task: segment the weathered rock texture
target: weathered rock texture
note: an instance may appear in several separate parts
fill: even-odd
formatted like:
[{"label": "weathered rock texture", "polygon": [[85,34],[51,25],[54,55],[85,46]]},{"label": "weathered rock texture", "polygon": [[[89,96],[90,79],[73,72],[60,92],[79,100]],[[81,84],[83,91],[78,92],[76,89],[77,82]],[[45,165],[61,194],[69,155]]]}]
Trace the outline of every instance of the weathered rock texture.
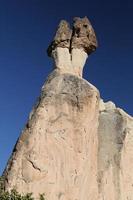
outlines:
[{"label": "weathered rock texture", "polygon": [[99,200],[132,200],[133,198],[133,118],[120,109],[115,107],[115,105],[111,102],[106,103],[104,104],[101,100],[100,107],[99,123],[98,134],[98,141],[99,145],[98,156],[98,174],[99,196]]},{"label": "weathered rock texture", "polygon": [[72,32],[67,21],[61,21],[54,39],[48,50],[49,55],[53,57],[55,61],[55,69],[49,77],[42,89],[41,95],[36,105],[30,115],[29,120],[19,139],[18,140],[11,157],[4,172],[5,180],[5,189],[9,190],[15,187],[19,192],[23,193],[32,192],[36,198],[41,193],[45,193],[46,200],[133,200],[133,118],[128,115],[123,111],[115,106],[112,102],[104,103],[99,97],[99,93],[97,89],[81,77],[83,67],[88,54],[95,50],[97,44],[95,35],[91,25],[87,18],[75,18]]},{"label": "weathered rock texture", "polygon": [[33,192],[36,197],[40,193],[45,193],[47,200],[80,200],[97,199],[98,192],[97,181],[97,150],[98,146],[97,141],[98,115],[99,94],[96,88],[84,80],[72,75],[68,74],[61,75],[54,72],[48,79],[42,90],[41,96],[37,105],[32,112],[29,120],[22,134],[19,139],[5,171],[6,180],[5,185],[6,189],[9,190],[14,187],[20,192]]}]

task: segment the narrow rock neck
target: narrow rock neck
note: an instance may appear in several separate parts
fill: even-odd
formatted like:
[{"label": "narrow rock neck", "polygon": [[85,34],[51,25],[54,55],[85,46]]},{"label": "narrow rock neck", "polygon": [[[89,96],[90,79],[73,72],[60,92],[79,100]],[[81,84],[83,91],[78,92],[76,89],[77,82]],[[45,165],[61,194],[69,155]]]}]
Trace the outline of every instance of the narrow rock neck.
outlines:
[{"label": "narrow rock neck", "polygon": [[54,60],[54,67],[58,69],[61,73],[70,73],[80,77],[82,77],[83,72],[83,68],[86,62],[86,60],[88,56],[86,52],[82,49],[72,49],[71,53],[68,48],[57,47],[52,53],[52,56]]}]

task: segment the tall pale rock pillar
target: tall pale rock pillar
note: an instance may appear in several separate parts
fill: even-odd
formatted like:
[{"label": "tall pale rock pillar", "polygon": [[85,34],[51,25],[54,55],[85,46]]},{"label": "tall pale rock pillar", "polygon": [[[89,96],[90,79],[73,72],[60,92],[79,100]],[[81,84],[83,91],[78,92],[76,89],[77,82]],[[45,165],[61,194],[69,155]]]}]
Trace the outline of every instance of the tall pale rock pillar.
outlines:
[{"label": "tall pale rock pillar", "polygon": [[97,40],[93,29],[88,19],[86,18],[75,18],[72,29],[66,21],[62,20],[58,27],[54,38],[47,51],[49,56],[53,58],[54,62],[54,70],[50,75],[42,88],[40,98],[30,114],[29,119],[17,142],[10,159],[3,174],[5,178],[5,190],[10,190],[14,188],[21,193],[32,192],[36,200],[41,193],[45,193],[46,200],[133,200],[133,118],[117,107],[111,102],[104,103],[101,99],[99,102],[99,92],[95,87],[82,78],[82,73],[84,65],[89,54],[95,50],[97,46]]},{"label": "tall pale rock pillar", "polygon": [[[98,139],[97,135],[99,107],[99,91],[85,80],[81,78],[82,70],[88,53],[89,53],[95,49],[90,46],[92,40],[88,39],[89,30],[92,35],[92,29],[90,23],[87,18],[81,19],[79,18],[74,21],[73,35],[68,25],[65,21],[62,21],[58,28],[55,38],[48,50],[49,55],[51,55],[55,62],[55,69],[48,78],[42,89],[40,98],[30,115],[29,119],[15,147],[12,155],[8,163],[4,173],[5,179],[5,189],[9,190],[15,187],[18,192],[23,193],[32,192],[36,199],[40,193],[45,193],[46,199],[49,200],[97,200],[98,196],[97,175],[97,161]],[[83,42],[85,39],[89,43],[85,42],[87,48]],[[75,42],[78,37],[79,43]]]}]

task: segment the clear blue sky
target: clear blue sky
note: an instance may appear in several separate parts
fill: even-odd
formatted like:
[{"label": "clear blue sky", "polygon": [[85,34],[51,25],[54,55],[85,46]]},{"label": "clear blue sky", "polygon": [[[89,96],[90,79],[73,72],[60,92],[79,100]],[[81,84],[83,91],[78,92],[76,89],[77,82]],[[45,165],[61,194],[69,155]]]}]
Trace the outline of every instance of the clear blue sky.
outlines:
[{"label": "clear blue sky", "polygon": [[52,68],[52,63],[46,54],[46,49],[53,36],[56,27],[61,19],[65,19],[71,21],[74,16],[84,17],[86,14],[92,23],[97,35],[99,43],[99,47],[95,53],[89,57],[84,70],[84,77],[93,84],[100,90],[102,98],[106,101],[111,100],[130,114],[133,115],[133,31],[133,1],[111,0],[112,1],[102,0],[66,0],[68,1],[59,0],[0,0],[0,95],[0,174],[2,172],[18,137],[27,120],[29,113],[39,94],[44,81]]}]

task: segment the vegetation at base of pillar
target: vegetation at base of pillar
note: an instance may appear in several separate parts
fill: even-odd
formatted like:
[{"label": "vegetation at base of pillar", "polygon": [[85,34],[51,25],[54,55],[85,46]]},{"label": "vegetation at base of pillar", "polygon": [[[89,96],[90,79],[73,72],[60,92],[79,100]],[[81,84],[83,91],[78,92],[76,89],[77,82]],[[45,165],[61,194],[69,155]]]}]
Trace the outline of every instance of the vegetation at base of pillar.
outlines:
[{"label": "vegetation at base of pillar", "polygon": [[[4,178],[2,177],[0,177],[0,200],[36,200],[32,197],[32,193],[27,193],[29,194],[23,195],[19,194],[15,189],[12,189],[11,192],[5,191],[4,190],[4,186],[3,181],[4,183]],[[44,194],[40,194],[40,196],[39,200],[47,200],[44,198]]]}]

